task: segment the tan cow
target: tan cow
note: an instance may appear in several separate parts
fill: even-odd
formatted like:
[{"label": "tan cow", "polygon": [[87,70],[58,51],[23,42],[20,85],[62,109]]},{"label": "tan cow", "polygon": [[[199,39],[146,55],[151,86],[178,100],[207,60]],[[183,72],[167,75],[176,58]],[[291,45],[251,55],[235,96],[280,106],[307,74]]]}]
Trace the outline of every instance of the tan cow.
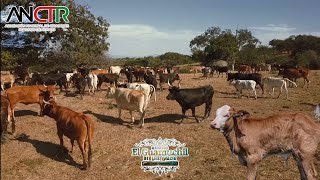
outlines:
[{"label": "tan cow", "polygon": [[320,125],[315,122],[312,118],[304,114],[291,112],[279,114],[264,118],[252,118],[248,112],[244,111],[235,111],[232,107],[225,105],[217,109],[215,118],[211,123],[211,127],[221,131],[226,138],[230,146],[232,153],[235,154],[242,165],[247,166],[247,179],[252,180],[256,179],[256,173],[259,162],[264,158],[268,156],[278,154],[284,156],[288,156],[292,154],[294,158],[297,162],[300,173],[301,179],[315,180],[317,175],[314,165],[314,156],[320,141]]},{"label": "tan cow", "polygon": [[[67,149],[64,146],[63,140],[63,136],[67,136],[71,141],[72,148],[70,152],[74,151],[73,150],[74,140],[76,140],[78,144],[82,154],[83,160],[83,169],[86,169],[91,166],[92,158],[92,149],[91,145],[95,126],[95,122],[90,118],[82,113],[76,112],[68,108],[57,105],[54,101],[46,102],[44,100],[45,106],[42,112],[43,114],[55,119],[57,127],[58,133],[57,131],[60,141],[60,145],[63,151]],[[86,154],[88,151],[88,158],[86,158]]]},{"label": "tan cow", "polygon": [[137,111],[141,114],[139,126],[142,127],[144,126],[144,118],[146,110],[148,103],[148,99],[149,99],[147,94],[145,94],[143,90],[135,90],[124,88],[122,88],[108,87],[106,97],[110,98],[114,98],[116,101],[119,113],[119,119],[121,119],[121,111],[122,109],[129,110],[131,117],[132,123],[134,123],[134,118],[132,113],[133,111]]}]

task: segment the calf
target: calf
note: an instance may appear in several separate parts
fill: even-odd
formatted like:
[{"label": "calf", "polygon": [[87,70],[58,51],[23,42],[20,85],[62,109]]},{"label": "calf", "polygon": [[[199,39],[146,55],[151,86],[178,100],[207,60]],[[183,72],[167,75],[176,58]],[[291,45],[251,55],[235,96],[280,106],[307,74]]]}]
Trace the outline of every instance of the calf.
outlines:
[{"label": "calf", "polygon": [[231,152],[237,156],[241,164],[247,167],[247,180],[254,180],[256,177],[256,173],[259,162],[264,158],[271,155],[278,154],[284,156],[288,156],[292,154],[297,163],[301,179],[315,180],[317,175],[314,165],[314,156],[317,150],[317,147],[320,141],[320,125],[316,123],[308,116],[304,114],[288,112],[264,118],[251,118],[249,113],[243,110],[236,112],[232,107],[225,105],[217,109],[215,118],[211,123],[211,127],[220,131],[223,133],[230,147]]},{"label": "calf", "polygon": [[106,97],[110,98],[114,98],[116,101],[119,113],[119,119],[121,119],[121,111],[122,109],[129,110],[131,117],[132,123],[134,123],[134,118],[132,112],[133,111],[137,111],[141,114],[139,126],[142,127],[144,126],[144,118],[148,102],[148,95],[146,94],[141,90],[135,90],[124,88],[122,88],[108,87]]},{"label": "calf", "polygon": [[[55,102],[48,102],[44,101],[45,105],[43,110],[43,114],[51,118],[55,119],[57,127],[58,132],[57,133],[60,140],[60,145],[63,151],[65,149],[63,141],[63,136],[67,136],[70,140],[72,146],[71,153],[73,150],[74,141],[76,140],[78,144],[82,154],[83,162],[83,169],[87,169],[91,165],[92,157],[92,149],[91,145],[94,131],[95,123],[92,119],[82,113],[76,112],[68,108],[57,105]],[[88,147],[88,158],[86,158],[86,153]]]},{"label": "calf", "polygon": [[[256,90],[255,91],[256,82],[252,80],[232,80],[230,84],[234,85],[238,93],[238,97],[241,98],[243,88],[244,89],[248,89],[250,93],[254,93],[255,97],[255,99],[257,99]],[[249,96],[248,97],[249,99]]]},{"label": "calf", "polygon": [[55,99],[55,95],[54,92],[56,87],[53,85],[43,86],[45,85],[34,85],[32,86],[16,86],[6,90],[6,94],[9,101],[11,113],[12,113],[12,132],[14,135],[15,131],[15,122],[14,109],[17,103],[22,103],[26,105],[36,103],[40,105],[40,116],[42,115],[43,105],[44,107],[43,100],[43,99],[47,100],[51,99]]},{"label": "calf", "polygon": [[188,109],[192,109],[192,115],[197,121],[199,124],[200,120],[196,117],[195,112],[195,107],[205,104],[205,113],[203,119],[202,118],[203,121],[210,116],[210,114],[212,106],[212,100],[214,92],[213,87],[210,85],[200,87],[196,88],[184,89],[180,89],[180,83],[179,81],[178,87],[169,85],[169,93],[166,98],[168,100],[175,100],[178,102],[182,109],[183,118],[181,120],[181,124],[185,118],[185,114]]},{"label": "calf", "polygon": [[268,77],[264,77],[263,80],[262,79],[264,85],[266,84],[268,89],[269,89],[270,92],[270,89],[272,89],[272,94],[269,92],[273,97],[274,93],[274,89],[276,88],[280,88],[280,90],[279,94],[277,98],[279,98],[283,90],[284,87],[286,94],[286,99],[288,99],[288,92],[287,85],[286,81],[288,81],[292,83],[297,87],[296,83],[295,83],[292,81],[286,78],[282,79],[283,78]]},{"label": "calf", "polygon": [[228,73],[227,76],[227,81],[236,80],[254,80],[256,83],[257,84],[261,87],[262,91],[262,96],[264,93],[264,87],[262,81],[262,75],[258,73],[247,74],[237,73]]},{"label": "calf", "polygon": [[1,74],[1,89],[4,90],[5,86],[3,86],[7,83],[10,83],[10,87],[12,88],[16,78],[17,77],[13,74]]}]

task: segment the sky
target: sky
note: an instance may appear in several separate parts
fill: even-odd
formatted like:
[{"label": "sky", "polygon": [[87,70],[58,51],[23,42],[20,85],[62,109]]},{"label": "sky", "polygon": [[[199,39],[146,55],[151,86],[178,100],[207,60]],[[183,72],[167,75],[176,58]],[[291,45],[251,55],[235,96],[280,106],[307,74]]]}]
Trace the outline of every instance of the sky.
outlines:
[{"label": "sky", "polygon": [[260,40],[263,45],[268,45],[270,40],[275,39],[287,39],[290,35],[305,34],[320,36],[320,0],[212,0],[75,0],[77,4],[88,5],[89,9],[94,15],[103,17],[110,23],[109,36],[107,40],[110,44],[109,54],[114,57],[140,57],[154,55],[160,55],[166,52],[176,52],[189,55],[191,54],[189,43],[195,37],[202,34],[210,27],[219,26],[222,30],[227,29],[231,29],[234,33],[237,28],[250,30],[256,38]]}]

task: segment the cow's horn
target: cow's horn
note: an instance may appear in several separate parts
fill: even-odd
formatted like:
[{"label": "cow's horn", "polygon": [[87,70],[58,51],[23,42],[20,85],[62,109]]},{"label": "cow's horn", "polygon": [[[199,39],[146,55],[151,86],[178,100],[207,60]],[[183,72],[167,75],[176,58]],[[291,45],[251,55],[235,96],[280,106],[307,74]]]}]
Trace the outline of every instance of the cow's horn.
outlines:
[{"label": "cow's horn", "polygon": [[50,103],[46,101],[43,99],[43,102],[46,104],[50,104]]},{"label": "cow's horn", "polygon": [[168,82],[167,82],[169,87],[171,87],[173,86],[169,83],[169,79]]},{"label": "cow's horn", "polygon": [[180,85],[181,79],[178,83],[178,87],[180,90],[181,86]]},{"label": "cow's horn", "polygon": [[55,85],[54,86],[58,85],[57,84],[56,80],[55,82]]},{"label": "cow's horn", "polygon": [[43,83],[43,86],[47,88],[48,87],[44,84],[46,83]]}]

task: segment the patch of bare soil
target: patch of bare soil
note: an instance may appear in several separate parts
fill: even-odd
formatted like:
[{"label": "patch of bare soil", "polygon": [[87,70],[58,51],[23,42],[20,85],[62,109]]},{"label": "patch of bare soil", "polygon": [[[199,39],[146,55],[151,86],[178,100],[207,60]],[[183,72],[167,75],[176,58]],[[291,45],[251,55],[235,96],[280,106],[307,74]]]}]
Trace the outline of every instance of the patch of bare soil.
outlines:
[{"label": "patch of bare soil", "polygon": [[[234,86],[229,85],[225,77],[202,78],[200,74],[182,74],[181,87],[186,88],[196,87],[204,85],[212,85],[215,91],[211,116],[205,122],[197,123],[193,117],[186,118],[183,123],[179,124],[181,117],[181,109],[177,102],[165,99],[168,93],[167,88],[163,92],[157,91],[157,102],[152,98],[146,114],[145,125],[142,129],[137,127],[138,121],[132,126],[128,110],[122,112],[122,120],[118,119],[118,111],[114,105],[115,101],[111,99],[105,99],[105,89],[93,95],[87,93],[81,101],[78,95],[67,95],[63,92],[57,96],[58,104],[68,107],[78,112],[83,112],[97,121],[93,142],[93,163],[91,169],[84,171],[79,168],[82,163],[81,154],[77,144],[73,153],[62,155],[57,155],[59,141],[56,131],[56,125],[54,120],[48,117],[38,117],[39,106],[19,104],[16,108],[17,123],[16,130],[18,134],[24,134],[17,138],[10,136],[8,142],[1,146],[1,180],[28,179],[140,179],[169,179],[168,175],[160,177],[151,173],[145,173],[140,167],[141,157],[131,157],[131,149],[134,144],[146,138],[174,138],[186,144],[189,149],[189,157],[179,157],[180,167],[176,173],[172,173],[171,178],[178,179],[246,179],[246,167],[242,166],[232,154],[222,133],[210,128],[210,123],[214,117],[216,109],[227,104],[239,110],[243,109],[258,117],[272,115],[279,112],[287,111],[302,112],[313,116],[314,105],[320,102],[320,71],[313,71],[309,88],[302,88],[303,80],[298,79],[298,88],[289,88],[289,100],[285,100],[285,94],[281,95],[279,99],[273,99],[267,94],[263,97],[259,88],[257,89],[258,99],[244,97],[238,100]],[[258,171],[258,178],[262,180],[278,179],[287,180],[292,180],[300,178],[296,163],[291,157],[286,168],[283,159],[275,156],[267,158],[261,162]],[[320,146],[315,163],[319,175],[320,173]],[[204,112],[204,104],[196,109],[196,114],[202,118]],[[71,145],[68,139],[64,138],[65,146],[70,149]],[[139,115],[135,112],[135,119],[139,120]],[[275,76],[275,74],[263,74],[267,76]],[[186,115],[191,116],[190,109]],[[249,92],[244,91],[245,95]]]}]

